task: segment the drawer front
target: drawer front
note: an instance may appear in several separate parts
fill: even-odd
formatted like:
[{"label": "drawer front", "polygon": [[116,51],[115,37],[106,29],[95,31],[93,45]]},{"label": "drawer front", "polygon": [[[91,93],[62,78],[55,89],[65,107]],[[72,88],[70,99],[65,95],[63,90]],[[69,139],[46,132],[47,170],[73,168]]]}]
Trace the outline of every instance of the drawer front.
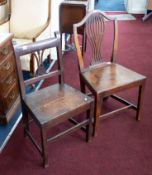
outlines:
[{"label": "drawer front", "polygon": [[0,82],[0,83],[1,89],[0,87],[1,91],[1,94],[5,95],[14,84],[17,84],[17,79],[15,70],[7,77],[5,77],[7,78],[3,80],[5,81]]},{"label": "drawer front", "polygon": [[8,58],[6,58],[4,62],[0,65],[0,79],[3,81],[5,78],[6,77],[13,71],[15,65],[14,62],[14,58],[12,53]]},{"label": "drawer front", "polygon": [[11,41],[10,40],[5,44],[3,44],[5,45],[0,48],[0,64],[8,55],[8,54],[12,52],[12,50],[13,50]]},{"label": "drawer front", "polygon": [[6,97],[5,95],[3,101],[5,113],[6,112],[9,110],[13,103],[17,98],[19,93],[18,88],[16,85],[16,83],[14,86],[7,95]]}]

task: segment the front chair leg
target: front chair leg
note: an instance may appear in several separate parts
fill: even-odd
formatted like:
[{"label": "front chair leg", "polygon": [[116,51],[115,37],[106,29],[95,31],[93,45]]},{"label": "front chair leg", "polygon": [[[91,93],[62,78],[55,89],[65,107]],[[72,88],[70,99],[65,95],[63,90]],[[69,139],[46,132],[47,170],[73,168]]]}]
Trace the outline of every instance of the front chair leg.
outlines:
[{"label": "front chair leg", "polygon": [[142,112],[143,100],[145,85],[145,81],[143,81],[142,85],[139,86],[138,99],[137,108],[136,119],[139,120],[140,120],[140,119]]},{"label": "front chair leg", "polygon": [[47,137],[46,130],[43,126],[41,129],[41,139],[42,145],[41,143],[42,147],[42,152],[43,164],[44,168],[46,168],[50,165],[48,163],[48,159],[47,144]]},{"label": "front chair leg", "polygon": [[24,132],[24,137],[28,136],[27,135],[27,130],[29,133],[29,116],[28,112],[24,106],[23,106],[22,110],[23,118]]},{"label": "front chair leg", "polygon": [[103,99],[100,95],[96,94],[95,99],[95,105],[94,116],[93,131],[93,135],[94,137],[97,133],[97,131],[99,124],[99,118],[101,114],[102,110],[102,105]]},{"label": "front chair leg", "polygon": [[87,117],[89,120],[89,122],[86,127],[86,140],[88,143],[90,139],[92,134],[92,126],[94,111],[94,103],[93,101],[90,105],[90,109],[88,110],[87,111]]}]

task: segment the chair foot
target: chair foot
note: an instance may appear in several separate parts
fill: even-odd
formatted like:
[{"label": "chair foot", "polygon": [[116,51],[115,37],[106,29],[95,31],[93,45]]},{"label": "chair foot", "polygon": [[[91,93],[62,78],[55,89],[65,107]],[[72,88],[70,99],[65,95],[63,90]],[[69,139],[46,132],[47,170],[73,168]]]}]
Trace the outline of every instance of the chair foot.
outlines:
[{"label": "chair foot", "polygon": [[141,114],[142,114],[143,100],[144,91],[145,85],[145,81],[143,81],[142,85],[139,86],[138,100],[137,108],[136,119],[136,120],[140,120]]},{"label": "chair foot", "polygon": [[97,132],[94,130],[93,129],[92,137],[97,137]]},{"label": "chair foot", "polygon": [[23,133],[25,138],[27,137],[26,129],[24,127],[24,129]]},{"label": "chair foot", "polygon": [[107,101],[109,98],[110,97],[105,97],[104,96],[103,101]]},{"label": "chair foot", "polygon": [[46,164],[44,161],[43,166],[44,168],[48,168],[49,167],[49,163],[47,162]]}]

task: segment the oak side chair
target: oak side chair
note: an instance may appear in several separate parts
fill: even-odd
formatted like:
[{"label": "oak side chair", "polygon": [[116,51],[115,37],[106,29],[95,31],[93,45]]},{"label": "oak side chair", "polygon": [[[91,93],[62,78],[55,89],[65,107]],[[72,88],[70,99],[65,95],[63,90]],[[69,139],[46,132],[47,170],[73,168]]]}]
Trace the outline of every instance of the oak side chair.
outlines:
[{"label": "oak side chair", "polygon": [[[82,21],[78,23],[73,25],[74,35],[74,40],[76,48],[78,61],[80,79],[81,89],[82,92],[85,92],[87,87],[95,98],[94,123],[93,136],[96,132],[99,124],[99,118],[103,119],[111,115],[116,113],[130,108],[136,110],[136,119],[139,120],[141,115],[142,109],[144,90],[145,83],[146,77],[135,72],[116,63],[115,58],[117,49],[118,35],[118,28],[116,20],[110,18],[100,11],[98,10],[94,10],[86,15],[86,16]],[[111,32],[113,35],[111,42],[112,46],[110,58],[110,62],[103,61],[103,51],[108,51],[110,46],[108,42],[108,47],[104,48],[104,50],[101,50],[101,46],[107,41],[104,38],[105,30],[109,22],[112,24],[107,27],[113,27],[113,32]],[[138,99],[137,106],[131,103],[115,94],[116,93],[134,87],[138,87],[139,89]],[[109,98],[107,97],[111,97],[116,100],[123,103],[125,106],[121,108],[115,110],[108,113],[103,114],[102,111],[103,100]],[[85,26],[84,30],[87,41],[87,47],[90,46],[89,50],[93,52],[90,52],[86,58],[85,51],[80,48],[80,43],[78,34],[77,29],[82,26]]]},{"label": "oak side chair", "polygon": [[[77,130],[77,129],[81,128],[85,129],[86,133],[86,141],[89,141],[92,131],[92,125],[94,109],[94,100],[86,95],[68,85],[64,83],[61,46],[59,33],[56,33],[54,38],[44,40],[29,44],[14,47],[15,52],[18,75],[21,98],[21,101],[23,114],[24,132],[25,136],[28,136],[39,152],[43,159],[43,166],[46,167],[48,166],[48,161],[47,142],[56,140],[62,136]],[[57,62],[58,68],[48,73],[45,73],[36,77],[24,81],[21,67],[21,63],[20,56],[31,53],[37,58],[41,58],[47,48],[57,48]],[[75,117],[79,114],[85,112],[87,113],[87,117],[71,127],[50,138],[47,137],[47,133],[51,128],[60,124],[68,120],[73,121],[71,117]],[[58,76],[58,83],[45,87],[27,94],[25,87],[43,79],[46,79],[54,76]],[[33,135],[30,130],[29,117],[31,117],[40,130],[41,138],[41,146],[33,137]]]}]

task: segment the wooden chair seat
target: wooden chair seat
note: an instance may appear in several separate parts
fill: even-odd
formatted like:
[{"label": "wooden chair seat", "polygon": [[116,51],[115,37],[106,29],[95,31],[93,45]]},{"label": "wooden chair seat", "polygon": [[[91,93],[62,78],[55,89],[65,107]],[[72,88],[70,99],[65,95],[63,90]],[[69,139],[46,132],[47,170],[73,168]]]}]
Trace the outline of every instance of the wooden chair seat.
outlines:
[{"label": "wooden chair seat", "polygon": [[144,76],[129,69],[118,64],[114,63],[105,64],[101,64],[96,67],[96,66],[93,67],[88,70],[88,69],[83,72],[82,75],[86,81],[88,85],[89,86],[95,91],[99,94],[102,93],[103,93],[104,96],[106,96],[121,90],[123,87],[123,91],[124,90],[128,88],[136,86],[141,84],[141,81],[145,79],[145,76]]},{"label": "wooden chair seat", "polygon": [[90,103],[92,99],[79,91],[65,84],[64,85],[56,84],[51,86],[50,86],[34,92],[30,94],[26,95],[25,99],[24,101],[30,110],[30,111],[35,117],[41,126],[42,125],[49,124],[49,126],[52,126],[56,124],[56,122],[59,123],[73,115],[73,114],[76,115],[84,111],[84,108],[89,108]]}]

